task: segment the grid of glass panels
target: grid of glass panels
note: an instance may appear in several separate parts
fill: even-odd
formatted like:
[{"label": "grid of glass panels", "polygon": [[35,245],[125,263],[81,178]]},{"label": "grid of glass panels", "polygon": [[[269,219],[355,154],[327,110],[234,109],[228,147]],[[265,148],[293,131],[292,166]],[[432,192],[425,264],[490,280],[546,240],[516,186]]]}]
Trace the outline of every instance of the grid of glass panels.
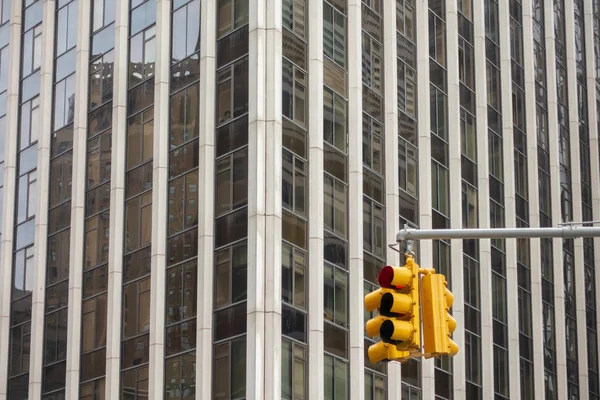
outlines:
[{"label": "grid of glass panels", "polygon": [[[538,187],[539,193],[540,227],[553,227],[551,205],[549,144],[546,69],[545,27],[545,15],[544,2],[540,0],[533,0],[533,33],[534,67],[536,105],[536,129],[538,149]],[[540,244],[542,279],[542,316],[544,327],[543,341],[544,345],[544,359],[545,395],[547,399],[556,399],[556,360],[554,307],[553,264],[552,241],[548,239],[541,239]]]},{"label": "grid of glass panels", "polygon": [[[447,61],[446,2],[437,0],[429,3],[429,56],[430,78],[431,162],[432,175],[431,179],[432,207],[432,229],[441,229],[450,228],[449,154],[448,103]],[[442,398],[450,398],[453,389],[452,378],[452,362],[448,357],[435,360],[435,378],[437,383],[435,389],[436,395]],[[433,266],[437,272],[445,275],[451,291],[450,242],[437,240],[433,242]]]},{"label": "grid of glass panels", "polygon": [[[418,139],[417,106],[418,97],[417,82],[417,62],[415,9],[416,5],[414,0],[396,0],[397,79],[398,129],[399,217],[401,228],[406,224],[415,226],[419,223],[418,184]],[[421,391],[421,365],[419,360],[411,360],[401,367],[402,381],[402,399],[420,399]],[[365,267],[364,276],[366,281],[375,282],[371,280],[377,278],[376,271],[370,271],[370,266],[365,258]]]},{"label": "grid of glass panels", "polygon": [[40,82],[42,18],[43,1],[25,0],[22,4],[22,23],[19,116],[15,204],[16,208],[14,225],[13,264],[10,327],[10,339],[7,398],[12,399],[28,398],[29,390],[29,379],[33,277],[35,268],[34,256],[35,252],[34,235],[35,215],[37,204],[37,153],[40,119]]},{"label": "grid of glass panels", "polygon": [[[528,194],[529,188],[527,166],[527,144],[524,67],[522,5],[520,0],[511,0],[509,10],[511,54],[512,104],[514,148],[514,167],[516,222],[516,227],[529,227],[529,213]],[[520,357],[520,390],[522,398],[533,398],[533,350],[531,312],[531,298],[530,241],[517,239],[518,300]]]},{"label": "grid of glass panels", "polygon": [[248,204],[248,53],[249,49],[248,34],[248,0],[218,0],[217,31],[216,134],[216,144],[215,243],[214,287],[213,362],[213,399],[243,399],[246,395],[246,362],[247,258]]},{"label": "grid of glass panels", "polygon": [[[575,52],[577,88],[577,106],[579,125],[579,157],[581,184],[582,221],[593,221],[591,184],[589,122],[588,118],[587,83],[587,75],[585,45],[584,5],[582,0],[574,0],[574,20]],[[593,238],[583,238],[584,249],[584,279],[586,310],[586,325],[588,368],[588,390],[590,399],[600,399],[600,389],[598,373],[598,351],[596,319],[596,300],[594,254],[594,243]]]},{"label": "grid of glass panels", "polygon": [[[498,0],[485,0],[486,28],[487,88],[488,101],[489,175],[490,209],[490,228],[501,228],[505,226],[504,205],[504,167],[503,162],[502,115],[500,69],[499,24],[499,13]],[[491,240],[493,329],[494,333],[493,357],[494,361],[494,391],[498,398],[509,398],[508,354],[507,307],[505,240]]]},{"label": "grid of glass panels", "polygon": [[[10,0],[0,0],[0,214],[2,214],[4,197],[3,195],[4,183],[3,179],[4,173],[5,142],[6,138],[6,109],[8,81],[9,59],[10,7]],[[2,216],[0,216],[0,242],[2,237]]]},{"label": "grid of glass panels", "polygon": [[105,395],[106,347],[107,334],[108,272],[110,226],[110,204],[112,129],[114,58],[115,11],[116,5],[114,0],[94,0],[91,4],[92,13],[90,43],[88,111],[88,122],[86,160],[86,191],[84,227],[85,237],[82,296],[81,337],[80,398],[87,400],[103,400]]},{"label": "grid of glass panels", "polygon": [[[561,222],[573,222],[573,198],[571,182],[571,164],[569,120],[568,89],[565,14],[565,0],[554,0],[554,21],[556,60],[556,78],[558,121],[558,129],[560,177]],[[567,352],[567,390],[569,399],[579,397],[578,376],[578,349],[577,338],[574,250],[574,240],[563,240],[563,258],[565,309],[565,341]]]},{"label": "grid of glass panels", "polygon": [[282,92],[282,120],[283,124],[282,179],[282,305],[282,399],[307,399],[308,353],[307,313],[308,307],[308,204],[308,89],[308,61],[307,0],[284,0],[282,6],[283,37]]},{"label": "grid of glass panels", "polygon": [[197,301],[198,285],[197,275],[198,265],[198,238],[199,176],[199,89],[200,67],[199,57],[200,45],[200,0],[180,0],[172,3],[171,30],[169,153],[168,218],[165,324],[165,399],[172,400],[195,399],[196,365]]},{"label": "grid of glass panels", "polygon": [[130,7],[128,78],[127,131],[125,179],[125,227],[123,273],[121,377],[121,396],[129,397],[147,396],[148,388],[149,336],[151,292],[151,270],[150,266],[152,229],[152,195],[154,120],[154,84],[156,41],[156,2],[152,0],[131,0]]},{"label": "grid of glass panels", "polygon": [[55,64],[53,109],[49,183],[48,244],[46,279],[44,349],[42,384],[42,398],[55,399],[65,396],[68,306],[71,205],[71,198],[73,153],[72,149],[75,100],[75,63],[78,14],[78,0],[57,2],[56,17],[54,60]]},{"label": "grid of glass panels", "polygon": [[[458,22],[459,30],[458,42],[460,94],[461,171],[462,228],[479,228],[478,190],[477,145],[476,122],[475,65],[473,10],[472,0],[465,0],[458,3]],[[482,363],[481,350],[481,333],[479,240],[463,240],[463,249],[465,346],[466,398],[475,399],[482,397],[481,380]]]},{"label": "grid of glass panels", "polygon": [[348,136],[347,51],[347,0],[337,0],[330,2],[325,0],[323,4],[324,94],[324,230],[324,340],[325,398],[329,400],[344,399],[349,396],[349,331],[348,298],[349,294],[348,251]]},{"label": "grid of glass panels", "polygon": [[[383,10],[383,2],[379,0],[362,0],[362,93],[363,113],[362,117],[363,159],[363,263],[364,289],[366,294],[376,289],[378,272],[385,264],[386,257],[385,200],[385,145],[384,85]],[[368,348],[375,342],[365,335],[364,351],[365,357],[365,399],[385,399],[387,394],[386,363],[370,364],[368,357]],[[365,312],[365,317],[367,321],[372,316]]]}]

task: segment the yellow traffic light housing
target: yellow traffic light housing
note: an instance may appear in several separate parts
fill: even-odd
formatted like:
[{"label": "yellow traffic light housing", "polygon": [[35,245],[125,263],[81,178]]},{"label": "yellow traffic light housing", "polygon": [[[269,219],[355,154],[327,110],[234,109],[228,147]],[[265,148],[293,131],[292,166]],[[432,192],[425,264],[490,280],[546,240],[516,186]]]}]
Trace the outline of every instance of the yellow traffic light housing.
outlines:
[{"label": "yellow traffic light housing", "polygon": [[423,277],[421,281],[422,295],[422,307],[424,354],[425,358],[430,358],[444,355],[455,356],[459,350],[458,346],[455,342],[451,340],[451,336],[456,327],[456,321],[449,313],[449,309],[453,306],[454,297],[447,287],[447,283],[444,276],[440,274],[428,274]]},{"label": "yellow traffic light housing", "polygon": [[382,340],[368,349],[369,360],[373,363],[385,360],[392,360],[405,361],[409,359],[411,353],[420,351],[420,330],[419,295],[419,267],[410,256],[406,258],[406,263],[403,267],[387,266],[382,269],[378,277],[378,281],[381,288],[365,296],[365,308],[369,312],[379,309],[379,315],[366,322],[367,335],[371,337],[379,336]]}]

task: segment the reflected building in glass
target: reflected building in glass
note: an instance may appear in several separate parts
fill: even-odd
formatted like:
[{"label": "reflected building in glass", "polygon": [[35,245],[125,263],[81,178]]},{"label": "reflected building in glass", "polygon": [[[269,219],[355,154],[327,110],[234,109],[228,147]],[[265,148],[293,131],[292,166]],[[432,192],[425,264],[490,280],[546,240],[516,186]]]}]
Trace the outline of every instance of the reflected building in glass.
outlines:
[{"label": "reflected building in glass", "polygon": [[234,400],[600,399],[598,348],[600,239],[441,240],[417,242],[417,262],[445,274],[455,297],[453,314],[459,325],[453,336],[461,349],[457,357],[384,364],[370,364],[366,351],[375,341],[366,335],[363,296],[376,288],[378,271],[385,265],[401,265],[405,259],[389,246],[404,225],[429,229],[552,227],[565,222],[600,221],[600,0],[0,0],[0,400],[200,399]]}]

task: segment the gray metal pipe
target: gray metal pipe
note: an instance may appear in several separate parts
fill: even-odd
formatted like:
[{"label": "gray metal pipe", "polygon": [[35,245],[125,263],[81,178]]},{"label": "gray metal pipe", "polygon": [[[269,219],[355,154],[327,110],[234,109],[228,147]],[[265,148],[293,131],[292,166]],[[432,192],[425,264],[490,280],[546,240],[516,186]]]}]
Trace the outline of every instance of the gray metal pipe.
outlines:
[{"label": "gray metal pipe", "polygon": [[600,227],[565,226],[563,227],[539,228],[504,228],[472,229],[432,229],[426,230],[406,228],[398,232],[396,238],[397,242],[409,240],[428,240],[451,239],[488,239],[527,238],[563,238],[568,239],[586,237],[600,237]]}]

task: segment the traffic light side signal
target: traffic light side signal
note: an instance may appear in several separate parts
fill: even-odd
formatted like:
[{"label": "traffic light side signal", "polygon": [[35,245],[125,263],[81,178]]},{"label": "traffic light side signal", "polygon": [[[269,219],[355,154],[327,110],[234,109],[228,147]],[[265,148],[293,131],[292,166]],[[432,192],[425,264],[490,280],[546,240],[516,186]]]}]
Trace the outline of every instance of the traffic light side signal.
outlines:
[{"label": "traffic light side signal", "polygon": [[423,324],[424,358],[430,358],[445,355],[453,356],[457,354],[459,350],[458,346],[455,342],[451,340],[451,336],[456,327],[456,321],[449,313],[449,309],[453,306],[454,297],[447,287],[447,283],[444,276],[440,274],[429,274],[424,276],[421,281],[422,295],[422,314]]}]

